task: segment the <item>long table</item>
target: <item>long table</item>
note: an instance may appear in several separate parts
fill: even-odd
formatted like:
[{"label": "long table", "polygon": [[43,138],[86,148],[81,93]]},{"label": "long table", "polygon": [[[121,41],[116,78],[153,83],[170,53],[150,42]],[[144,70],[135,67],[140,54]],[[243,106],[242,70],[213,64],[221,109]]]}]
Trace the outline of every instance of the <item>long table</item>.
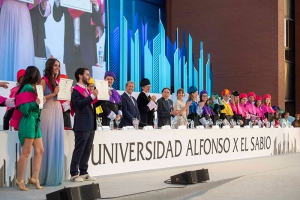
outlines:
[{"label": "long table", "polygon": [[[176,130],[178,129],[164,130],[157,129],[151,130],[105,131],[96,131],[93,146],[89,163],[89,173],[94,176],[97,176],[163,168],[206,163],[249,158],[299,152],[300,142],[300,128],[262,128],[260,129],[210,129]],[[16,163],[21,149],[18,139],[17,132],[12,131],[0,132],[0,187],[7,185],[11,185],[15,176],[16,168]],[[65,163],[60,163],[65,165],[66,179],[70,178],[69,171],[70,163],[74,146],[74,135],[73,131],[66,131],[64,139]],[[26,176],[30,176],[31,164],[29,161]]]}]

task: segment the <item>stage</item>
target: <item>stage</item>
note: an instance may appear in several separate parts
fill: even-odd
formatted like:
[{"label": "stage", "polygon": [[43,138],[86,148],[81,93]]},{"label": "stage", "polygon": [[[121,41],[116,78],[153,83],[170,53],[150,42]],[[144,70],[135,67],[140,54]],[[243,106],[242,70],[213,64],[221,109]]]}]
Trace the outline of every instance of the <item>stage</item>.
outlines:
[{"label": "stage", "polygon": [[[241,129],[228,129],[178,130],[174,129],[166,130],[156,129],[158,130],[96,131],[91,157],[89,163],[89,173],[98,178],[102,197],[113,197],[155,190],[159,190],[135,195],[139,199],[141,195],[145,198],[149,195],[159,199],[159,196],[166,196],[162,199],[170,198],[171,199],[183,197],[190,194],[198,193],[228,182],[245,175],[253,175],[286,168],[300,165],[299,153],[300,141],[300,128],[276,128],[250,129],[245,128]],[[45,194],[55,191],[64,187],[69,187],[89,183],[75,183],[69,182],[69,166],[74,145],[74,133],[66,130],[64,139],[65,149],[65,181],[60,187],[47,187],[42,191],[35,190],[21,194],[17,192],[14,184],[16,165],[20,150],[17,133],[13,131],[2,132],[0,134],[0,167],[1,192],[0,199],[7,198],[11,195],[16,196],[9,199],[34,199],[45,199]],[[169,187],[181,187],[183,186],[169,185],[162,182],[171,176],[189,170],[201,169],[208,167],[211,181],[182,188],[165,188]],[[30,177],[32,167],[29,161],[27,167],[26,177]],[[131,195],[129,199],[135,197]]]}]

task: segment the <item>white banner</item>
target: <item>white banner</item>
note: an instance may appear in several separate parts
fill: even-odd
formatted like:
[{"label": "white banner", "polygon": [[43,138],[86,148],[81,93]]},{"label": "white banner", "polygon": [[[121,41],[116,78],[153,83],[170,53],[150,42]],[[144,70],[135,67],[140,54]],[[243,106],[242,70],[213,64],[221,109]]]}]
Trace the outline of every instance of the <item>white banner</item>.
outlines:
[{"label": "white banner", "polygon": [[[249,158],[289,153],[299,152],[300,140],[300,133],[298,128],[274,129],[268,129],[250,129],[202,130],[152,130],[144,131],[140,130],[136,131],[99,131],[95,133],[94,144],[89,163],[89,173],[95,176],[102,175],[121,173],[178,166],[198,164],[212,162]],[[72,156],[74,144],[73,133],[69,133],[65,141],[69,147],[65,153]],[[69,155],[67,163],[70,163],[70,156]]]},{"label": "white banner", "polygon": [[[263,129],[230,129],[218,130],[214,129],[194,130],[137,130],[123,131],[97,131],[95,134],[94,143],[89,162],[89,172],[92,176],[96,176],[121,173],[180,166],[232,160],[299,152],[300,142],[300,128],[265,128]],[[19,157],[20,150],[17,132],[0,132],[0,170],[6,171],[6,184],[8,185],[15,175],[16,161]],[[65,168],[66,180],[70,177],[69,172],[71,159],[74,146],[74,133],[71,131],[65,131]],[[27,171],[30,171],[31,166],[27,166]]]}]

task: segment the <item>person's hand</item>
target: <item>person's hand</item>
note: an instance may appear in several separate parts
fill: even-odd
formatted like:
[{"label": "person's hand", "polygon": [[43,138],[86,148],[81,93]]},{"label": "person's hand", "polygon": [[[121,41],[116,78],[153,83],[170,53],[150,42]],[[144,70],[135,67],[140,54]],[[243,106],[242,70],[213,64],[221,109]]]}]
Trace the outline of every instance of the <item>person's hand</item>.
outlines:
[{"label": "person's hand", "polygon": [[205,103],[206,102],[199,102],[198,106],[199,105],[201,107],[203,107]]},{"label": "person's hand", "polygon": [[43,98],[43,103],[47,102],[46,101],[46,98],[44,96]]},{"label": "person's hand", "polygon": [[8,88],[8,84],[10,83],[6,82],[0,82],[0,87],[2,87],[6,89]]},{"label": "person's hand", "polygon": [[188,101],[186,104],[186,107],[189,107],[192,103],[192,101]]},{"label": "person's hand", "polygon": [[179,113],[179,111],[175,110],[174,110],[169,113],[172,115],[177,116]]},{"label": "person's hand", "polygon": [[37,105],[39,105],[41,103],[39,98],[37,98],[36,101]]},{"label": "person's hand", "polygon": [[59,90],[59,86],[57,86],[54,90],[53,94],[56,95],[58,94]]},{"label": "person's hand", "polygon": [[96,6],[98,6],[98,1],[96,0],[90,0],[90,2]]},{"label": "person's hand", "polygon": [[108,92],[110,97],[112,94],[112,92],[109,90]]},{"label": "person's hand", "polygon": [[98,91],[99,90],[95,89],[92,94],[96,97],[98,96]]},{"label": "person's hand", "polygon": [[115,120],[120,120],[121,118],[120,114],[119,116],[118,114],[115,118]]},{"label": "person's hand", "polygon": [[152,97],[151,95],[151,100],[155,102],[156,102],[156,96],[154,94]]}]

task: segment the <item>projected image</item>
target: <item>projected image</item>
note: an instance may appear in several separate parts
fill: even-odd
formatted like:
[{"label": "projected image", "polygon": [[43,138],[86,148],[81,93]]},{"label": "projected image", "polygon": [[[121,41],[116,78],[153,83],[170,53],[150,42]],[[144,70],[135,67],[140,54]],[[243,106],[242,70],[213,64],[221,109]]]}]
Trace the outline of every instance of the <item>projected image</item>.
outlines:
[{"label": "projected image", "polygon": [[[57,58],[61,64],[61,73],[65,74],[74,79],[74,73],[77,68],[81,67],[85,67],[89,69],[93,77],[101,78],[101,74],[105,73],[105,52],[105,0],[82,0],[92,3],[91,12],[81,11],[80,7],[63,7],[64,0],[34,0],[34,4],[26,3],[19,0],[0,0],[1,11],[0,14],[0,52],[0,67],[4,71],[0,75],[0,80],[16,81],[16,74],[18,70],[31,65],[37,66],[42,74],[45,67],[46,60],[51,57]],[[70,1],[73,4],[80,1]]]}]

